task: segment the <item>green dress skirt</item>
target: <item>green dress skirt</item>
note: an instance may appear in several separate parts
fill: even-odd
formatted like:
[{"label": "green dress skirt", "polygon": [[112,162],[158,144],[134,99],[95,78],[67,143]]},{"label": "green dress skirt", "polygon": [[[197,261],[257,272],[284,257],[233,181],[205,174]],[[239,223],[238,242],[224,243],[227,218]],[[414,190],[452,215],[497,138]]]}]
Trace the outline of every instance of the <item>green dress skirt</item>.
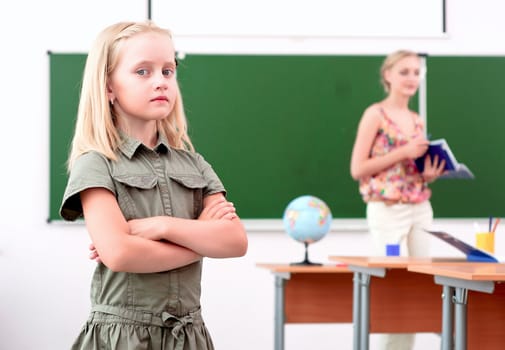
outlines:
[{"label": "green dress skirt", "polygon": [[93,279],[91,294],[93,303],[90,315],[73,345],[71,350],[214,350],[213,343],[202,318],[198,301],[194,298],[199,296],[200,283],[201,261],[182,268],[167,272],[151,274],[137,274],[113,272],[101,264],[97,267]]}]

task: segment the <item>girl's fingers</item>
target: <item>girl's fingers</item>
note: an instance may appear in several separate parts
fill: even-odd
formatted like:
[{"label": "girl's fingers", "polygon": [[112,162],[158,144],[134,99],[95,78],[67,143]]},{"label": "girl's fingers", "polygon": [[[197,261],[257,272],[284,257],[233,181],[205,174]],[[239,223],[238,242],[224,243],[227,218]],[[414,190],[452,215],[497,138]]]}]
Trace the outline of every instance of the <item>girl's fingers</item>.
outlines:
[{"label": "girl's fingers", "polygon": [[206,207],[207,213],[211,218],[214,217],[214,216],[221,206],[227,203],[227,201],[223,199],[220,199],[212,202]]},{"label": "girl's fingers", "polygon": [[235,212],[235,208],[233,204],[233,203],[225,201],[213,207],[211,211],[209,211],[211,218],[217,218],[217,219],[221,218],[226,214],[231,212],[233,213]]}]

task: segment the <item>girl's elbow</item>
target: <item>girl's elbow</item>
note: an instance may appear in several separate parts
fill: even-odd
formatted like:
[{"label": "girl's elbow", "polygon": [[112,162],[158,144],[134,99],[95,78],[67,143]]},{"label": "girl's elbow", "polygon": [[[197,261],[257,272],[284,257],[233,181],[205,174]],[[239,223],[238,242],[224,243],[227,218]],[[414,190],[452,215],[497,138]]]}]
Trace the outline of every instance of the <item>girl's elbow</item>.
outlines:
[{"label": "girl's elbow", "polygon": [[244,256],[247,252],[248,248],[248,241],[247,237],[244,232],[244,234],[231,241],[225,246],[221,246],[217,248],[213,257],[218,258],[235,258]]},{"label": "girl's elbow", "polygon": [[122,253],[120,249],[116,250],[102,256],[101,254],[100,258],[101,262],[109,269],[114,272],[128,272],[128,262],[130,259],[125,255],[127,254]]},{"label": "girl's elbow", "polygon": [[114,272],[124,272],[124,268],[120,262],[114,259],[110,259],[110,258],[107,259],[101,258],[101,263],[102,263],[110,270]]},{"label": "girl's elbow", "polygon": [[246,230],[242,223],[237,227],[239,228],[235,230],[235,238],[233,241],[232,247],[233,252],[232,253],[234,257],[240,257],[244,256],[247,252],[248,248],[248,239]]},{"label": "girl's elbow", "polygon": [[248,248],[248,240],[246,235],[244,234],[242,239],[239,240],[236,247],[236,257],[241,257],[245,255],[246,255]]}]

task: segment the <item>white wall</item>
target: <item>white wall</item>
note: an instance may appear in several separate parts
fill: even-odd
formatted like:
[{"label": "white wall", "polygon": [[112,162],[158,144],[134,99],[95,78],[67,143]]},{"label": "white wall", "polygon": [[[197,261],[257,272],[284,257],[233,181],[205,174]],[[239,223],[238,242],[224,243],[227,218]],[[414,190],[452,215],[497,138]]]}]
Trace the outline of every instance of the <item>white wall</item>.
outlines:
[{"label": "white wall", "polygon": [[[44,350],[67,349],[87,317],[89,284],[94,264],[87,259],[88,237],[82,225],[46,224],[48,209],[49,106],[47,50],[63,52],[86,52],[98,30],[107,24],[123,18],[141,19],[146,17],[145,1],[129,0],[46,1],[27,0],[2,2],[0,15],[2,54],[0,58],[1,75],[0,94],[2,109],[2,136],[0,140],[2,153],[0,221],[0,349]],[[250,248],[246,258],[225,260],[207,260],[203,280],[203,299],[204,315],[219,350],[246,350],[271,349],[273,342],[273,277],[266,271],[255,267],[256,262],[289,262],[302,259],[303,247],[276,229],[258,232],[255,222],[246,222],[249,232]],[[505,7],[500,0],[447,0],[448,34],[442,38],[395,39],[351,38],[214,38],[176,37],[176,44],[182,52],[280,53],[381,54],[400,48],[408,48],[431,54],[505,55],[504,24],[502,17]],[[313,340],[318,339],[317,349],[351,348],[352,334],[350,325],[319,325],[291,326],[287,327],[286,350],[303,350],[314,347]],[[362,222],[335,221],[333,232],[311,248],[311,259],[324,262],[329,254],[367,254],[368,244],[366,233],[345,229],[360,226]],[[436,225],[472,242],[472,221],[437,220]],[[459,255],[454,249],[434,241],[433,255]],[[421,349],[434,348],[436,337],[429,335],[420,338],[417,347]],[[505,254],[504,231],[497,234],[497,254]]]},{"label": "white wall", "polygon": [[[310,5],[304,0],[258,0],[247,2],[231,2],[227,0],[215,0],[208,2],[197,0],[189,0],[177,2],[154,0],[153,18],[157,23],[168,26],[182,36],[238,36],[242,37],[253,36],[271,37],[276,36],[319,37],[340,36],[434,36],[443,32],[443,0],[352,0],[311,0]],[[191,13],[191,16],[180,16],[181,13]],[[413,12],[417,16],[410,16]]]}]

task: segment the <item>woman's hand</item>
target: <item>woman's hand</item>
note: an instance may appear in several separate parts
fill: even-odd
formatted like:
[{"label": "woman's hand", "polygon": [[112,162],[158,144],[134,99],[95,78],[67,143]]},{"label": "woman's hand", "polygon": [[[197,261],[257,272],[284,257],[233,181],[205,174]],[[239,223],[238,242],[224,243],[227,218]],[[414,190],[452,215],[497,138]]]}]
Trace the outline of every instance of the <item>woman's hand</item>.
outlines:
[{"label": "woman's hand", "polygon": [[438,156],[439,155],[435,155],[433,159],[433,161],[430,156],[425,157],[424,168],[424,170],[422,174],[426,182],[432,182],[435,180],[444,173],[445,164],[445,160],[443,158],[440,162]]},{"label": "woman's hand", "polygon": [[429,143],[429,141],[423,137],[416,137],[412,139],[406,144],[403,147],[405,153],[405,157],[409,159],[415,159],[420,157],[424,155],[428,149]]}]

